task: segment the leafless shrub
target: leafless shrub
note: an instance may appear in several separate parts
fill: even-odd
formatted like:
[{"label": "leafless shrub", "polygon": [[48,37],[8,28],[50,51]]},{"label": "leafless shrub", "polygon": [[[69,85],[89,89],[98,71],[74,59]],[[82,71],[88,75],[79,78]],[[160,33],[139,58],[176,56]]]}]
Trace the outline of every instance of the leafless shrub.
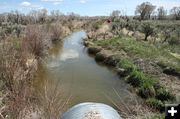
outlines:
[{"label": "leafless shrub", "polygon": [[45,34],[46,34],[44,30],[39,26],[35,25],[30,25],[32,26],[28,26],[26,30],[24,35],[22,37],[21,45],[23,49],[23,50],[25,53],[28,52],[33,54],[38,57],[41,56],[42,56],[43,52],[43,39],[45,38]]},{"label": "leafless shrub", "polygon": [[[27,26],[27,28],[23,35],[22,33],[18,39],[16,36],[8,36],[8,38],[1,40],[0,47],[0,82],[1,80],[5,83],[4,84],[7,89],[7,97],[6,95],[7,101],[1,106],[0,107],[0,117],[4,118],[8,116],[10,119],[10,115],[14,118],[20,119],[26,117],[28,112],[29,113],[33,112],[33,108],[36,108],[38,103],[37,104],[39,98],[35,98],[34,93],[34,88],[32,84],[32,80],[34,75],[34,69],[35,71],[34,65],[30,65],[26,62],[32,59],[33,61],[40,57],[43,53],[44,47],[44,42],[48,39],[43,39],[48,37],[47,36],[47,31],[44,30],[43,27],[32,25],[31,26]],[[57,89],[58,88],[53,89],[45,87],[44,93],[43,93],[41,97],[40,102],[42,102],[42,112],[45,118],[49,118],[47,119],[54,118],[52,119],[58,118],[62,111],[62,108],[67,104],[68,100],[67,101],[63,101],[60,97],[61,96]],[[59,24],[59,29],[55,29],[55,25],[54,27],[54,31],[53,31],[55,35],[60,37],[62,33],[60,25]],[[41,112],[41,110],[37,108],[35,112]],[[50,91],[51,89],[51,93],[49,93]]]},{"label": "leafless shrub", "polygon": [[22,58],[21,50],[17,48],[16,44],[11,41],[7,39],[0,47],[0,72],[0,80],[2,80],[7,88],[8,95],[6,97],[9,99],[5,103],[7,109],[3,110],[4,111],[0,114],[5,117],[7,115],[13,114],[13,118],[17,118],[21,110],[22,110],[27,107],[30,103],[32,98],[32,87],[30,80],[32,77],[31,68],[27,69],[25,69],[25,59]]},{"label": "leafless shrub", "polygon": [[57,22],[53,24],[52,23],[51,29],[50,29],[52,33],[52,39],[53,41],[57,41],[61,38],[62,38],[63,33],[63,29],[61,24]]},{"label": "leafless shrub", "polygon": [[67,25],[71,32],[72,31],[73,31],[74,26],[73,21],[69,21],[67,24]]}]

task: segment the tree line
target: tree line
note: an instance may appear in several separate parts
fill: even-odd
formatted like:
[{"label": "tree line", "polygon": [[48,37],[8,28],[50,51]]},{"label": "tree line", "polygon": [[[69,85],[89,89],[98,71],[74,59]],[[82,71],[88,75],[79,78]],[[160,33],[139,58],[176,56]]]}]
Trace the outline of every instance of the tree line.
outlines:
[{"label": "tree line", "polygon": [[[66,15],[62,13],[58,10],[52,10],[49,15],[48,12],[46,9],[40,9],[42,10],[33,10],[31,11],[27,14],[20,13],[19,11],[12,11],[8,13],[1,13],[0,16],[0,24],[1,26],[2,22],[9,22],[26,25],[26,24],[30,24],[43,23],[51,22],[59,20],[64,21],[78,20],[89,19],[96,19],[101,18],[106,19],[109,17],[107,16],[97,16],[95,17],[81,16],[78,14],[73,13],[73,12]],[[149,2],[143,2],[142,4],[138,5],[137,5],[133,19],[144,20],[154,19],[155,20],[164,20],[168,19],[175,20],[180,20],[180,6],[178,7],[173,7],[169,12],[171,14],[168,14],[168,12],[164,7],[159,7],[156,11],[156,6],[153,5]],[[115,18],[120,17],[121,12],[118,10],[114,10],[110,15],[110,16],[113,22]],[[127,16],[123,15],[122,18],[128,18]]]},{"label": "tree line", "polygon": [[[169,13],[168,15],[168,11],[162,6],[158,8],[157,7],[149,2],[144,2],[141,4],[136,6],[135,15],[133,18],[135,19],[144,20],[154,19],[157,20],[164,20],[168,19],[175,20],[180,20],[180,6],[178,7],[174,7],[169,11],[170,15]],[[116,10],[112,12],[110,16],[111,16],[111,17],[113,21],[115,17],[119,17],[121,12],[118,10]],[[157,8],[157,10],[155,9]]]},{"label": "tree line", "polygon": [[42,23],[40,24],[52,22],[60,20],[62,21],[67,20],[78,20],[83,18],[79,16],[81,15],[78,15],[78,14],[71,12],[73,13],[68,13],[68,15],[66,15],[62,13],[58,10],[54,10],[50,12],[50,14],[47,13],[49,12],[45,9],[40,9],[42,10],[33,10],[26,14],[22,13],[21,13],[18,11],[17,10],[5,13],[1,13],[0,16],[0,24],[1,26],[2,22],[10,22],[19,24],[28,25],[26,24],[31,24]]}]

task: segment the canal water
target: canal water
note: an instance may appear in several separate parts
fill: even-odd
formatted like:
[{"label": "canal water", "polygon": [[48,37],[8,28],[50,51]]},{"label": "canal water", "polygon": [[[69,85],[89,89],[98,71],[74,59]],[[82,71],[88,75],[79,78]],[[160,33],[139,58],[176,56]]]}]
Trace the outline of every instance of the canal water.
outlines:
[{"label": "canal water", "polygon": [[58,43],[49,51],[49,55],[47,59],[46,59],[39,65],[38,70],[38,74],[36,78],[36,82],[37,90],[42,90],[41,86],[47,84],[45,83],[48,79],[48,84],[52,87],[58,87],[58,91],[62,94],[64,99],[67,99],[67,97],[71,97],[70,100],[70,106],[72,106],[84,102],[93,102],[104,103],[114,107],[113,102],[122,103],[128,103],[129,94],[135,96],[135,95],[124,81],[125,80],[121,80],[112,67],[107,67],[102,64],[95,61],[94,57],[89,55],[86,48],[82,44],[83,38],[87,33],[84,31],[78,31],[69,36],[62,41]]}]

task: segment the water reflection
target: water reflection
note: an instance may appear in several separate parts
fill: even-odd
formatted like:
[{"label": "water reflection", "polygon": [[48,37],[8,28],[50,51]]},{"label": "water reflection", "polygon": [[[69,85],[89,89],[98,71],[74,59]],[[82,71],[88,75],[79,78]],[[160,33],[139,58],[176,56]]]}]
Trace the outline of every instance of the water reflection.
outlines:
[{"label": "water reflection", "polygon": [[121,100],[127,100],[127,94],[132,94],[130,90],[124,82],[124,81],[120,80],[117,74],[114,72],[112,67],[107,67],[105,66],[101,63],[97,63],[94,58],[88,55],[87,51],[81,43],[82,43],[82,38],[86,35],[85,31],[80,31],[74,33],[63,41],[54,46],[54,48],[50,50],[50,55],[45,62],[39,69],[37,80],[37,85],[41,85],[43,81],[43,77],[45,79],[51,80],[49,81],[55,83],[50,83],[52,87],[58,84],[55,82],[59,82],[59,89],[65,97],[71,95],[72,95],[71,101],[71,105],[74,105],[83,102],[95,102],[104,103],[109,105],[114,106],[111,100],[107,99],[107,94],[111,99],[119,102],[119,98],[116,97],[118,96],[114,93],[114,89],[118,90],[119,94],[118,94],[121,98]]}]

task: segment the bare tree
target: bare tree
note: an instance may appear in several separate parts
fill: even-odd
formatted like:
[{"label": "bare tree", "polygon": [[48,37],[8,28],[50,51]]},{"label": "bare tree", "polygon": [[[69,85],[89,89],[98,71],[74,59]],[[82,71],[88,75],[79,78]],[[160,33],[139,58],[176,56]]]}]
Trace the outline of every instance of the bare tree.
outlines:
[{"label": "bare tree", "polygon": [[180,20],[180,7],[174,7],[171,9],[171,13],[176,20]]},{"label": "bare tree", "polygon": [[29,22],[37,23],[38,21],[38,12],[35,10],[34,10],[30,11],[30,13],[28,14],[29,20],[28,18]]},{"label": "bare tree", "polygon": [[0,14],[0,26],[2,23],[3,22],[5,21],[5,15],[4,14]]},{"label": "bare tree", "polygon": [[47,10],[45,9],[41,9],[43,10],[39,10],[38,13],[38,18],[40,23],[44,23],[46,21],[47,15]]},{"label": "bare tree", "polygon": [[136,9],[135,14],[139,14],[141,18],[141,20],[148,19],[150,19],[151,15],[155,9],[157,7],[153,5],[149,2],[143,2],[142,4],[137,6]]},{"label": "bare tree", "polygon": [[62,13],[58,10],[53,10],[52,12],[51,10],[50,20],[52,21],[56,21],[60,19],[60,15],[61,16],[64,14]]},{"label": "bare tree", "polygon": [[166,18],[167,14],[167,10],[164,9],[164,7],[159,7],[158,10],[158,19],[161,20],[167,19]]},{"label": "bare tree", "polygon": [[14,11],[11,11],[11,12],[7,14],[7,22],[10,22],[15,23],[15,16]]},{"label": "bare tree", "polygon": [[115,18],[120,16],[120,13],[122,13],[118,10],[114,10],[110,15],[112,19],[113,22]]},{"label": "bare tree", "polygon": [[70,12],[68,16],[70,21],[72,21],[76,19],[79,19],[80,17],[80,15],[73,12],[71,12],[71,14]]}]

